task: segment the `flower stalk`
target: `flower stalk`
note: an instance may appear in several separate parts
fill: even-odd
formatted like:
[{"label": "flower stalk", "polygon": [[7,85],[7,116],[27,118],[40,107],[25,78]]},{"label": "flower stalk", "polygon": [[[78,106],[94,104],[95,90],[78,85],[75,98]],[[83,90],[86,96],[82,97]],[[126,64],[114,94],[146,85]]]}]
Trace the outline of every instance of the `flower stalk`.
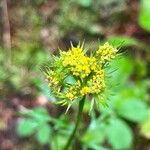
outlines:
[{"label": "flower stalk", "polygon": [[85,100],[85,96],[83,96],[83,97],[79,102],[79,107],[77,117],[76,123],[72,133],[71,134],[63,150],[68,150],[76,134],[76,132],[78,128],[80,123],[83,110]]}]

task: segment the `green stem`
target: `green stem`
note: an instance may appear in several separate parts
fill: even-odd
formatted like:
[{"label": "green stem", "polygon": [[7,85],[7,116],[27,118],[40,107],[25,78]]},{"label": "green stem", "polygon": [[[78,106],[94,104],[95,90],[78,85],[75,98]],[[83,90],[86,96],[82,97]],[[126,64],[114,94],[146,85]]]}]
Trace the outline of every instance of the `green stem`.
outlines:
[{"label": "green stem", "polygon": [[80,99],[79,106],[77,117],[77,118],[76,122],[75,127],[68,140],[63,150],[68,150],[70,145],[72,142],[75,136],[77,130],[80,122],[83,109],[85,100],[85,95],[82,99],[81,101]]}]

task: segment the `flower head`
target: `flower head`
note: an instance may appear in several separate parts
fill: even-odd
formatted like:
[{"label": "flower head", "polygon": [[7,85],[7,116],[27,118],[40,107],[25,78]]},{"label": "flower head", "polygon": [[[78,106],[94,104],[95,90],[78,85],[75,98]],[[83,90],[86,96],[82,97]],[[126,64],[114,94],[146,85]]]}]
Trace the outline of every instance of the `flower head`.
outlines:
[{"label": "flower head", "polygon": [[103,64],[104,64],[114,58],[115,58],[117,51],[117,49],[116,49],[111,45],[107,42],[102,46],[101,45],[96,53],[96,56],[100,59],[100,63]]},{"label": "flower head", "polygon": [[83,49],[82,48],[78,46],[79,47],[72,47],[68,52],[64,52],[62,56],[63,57],[62,59],[62,63],[64,67],[68,67],[70,71],[71,71],[73,75],[77,76],[81,76],[79,77],[83,78],[87,77],[96,66],[96,60],[93,56],[93,58],[91,58],[87,56],[83,53]]},{"label": "flower head", "polygon": [[48,70],[46,72],[46,78],[47,76],[49,86],[54,95],[60,100],[59,103],[64,104],[68,104],[70,105],[74,100],[82,98],[84,96],[89,95],[91,96],[100,95],[104,92],[107,85],[106,86],[105,75],[105,64],[107,63],[116,56],[117,50],[112,46],[108,43],[103,44],[105,45],[100,46],[98,50],[96,51],[95,55],[92,55],[88,56],[85,52],[84,54],[84,50],[79,44],[76,48],[72,46],[67,52],[64,52],[60,51],[60,55],[58,56],[53,56],[53,58]]}]

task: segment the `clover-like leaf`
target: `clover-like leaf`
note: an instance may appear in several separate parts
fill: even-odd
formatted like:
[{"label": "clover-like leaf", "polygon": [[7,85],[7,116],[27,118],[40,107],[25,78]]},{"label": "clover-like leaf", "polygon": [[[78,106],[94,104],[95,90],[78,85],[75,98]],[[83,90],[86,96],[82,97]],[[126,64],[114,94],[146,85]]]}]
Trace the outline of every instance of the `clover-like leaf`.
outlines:
[{"label": "clover-like leaf", "polygon": [[148,111],[147,106],[145,102],[137,99],[132,98],[132,99],[125,100],[120,106],[119,108],[118,106],[118,113],[123,117],[131,121],[136,122],[142,122],[146,117],[148,113]]},{"label": "clover-like leaf", "polygon": [[33,121],[35,120],[29,119],[24,119],[22,120],[21,120],[17,127],[17,132],[19,135],[24,137],[29,136],[34,133],[36,128],[37,128],[38,125],[37,122]]},{"label": "clover-like leaf", "polygon": [[44,124],[41,126],[39,126],[37,133],[37,140],[42,144],[47,144],[49,142],[51,134],[51,130],[49,125],[48,124]]},{"label": "clover-like leaf", "polygon": [[112,118],[110,121],[110,123],[108,127],[107,128],[107,132],[108,142],[110,143],[114,150],[122,150],[129,149],[132,145],[132,143],[133,139],[131,130],[127,124],[123,121],[119,119],[115,118]]},{"label": "clover-like leaf", "polygon": [[150,31],[150,1],[148,0],[141,0],[140,7],[139,17],[138,21],[140,26],[144,29],[148,31]]}]

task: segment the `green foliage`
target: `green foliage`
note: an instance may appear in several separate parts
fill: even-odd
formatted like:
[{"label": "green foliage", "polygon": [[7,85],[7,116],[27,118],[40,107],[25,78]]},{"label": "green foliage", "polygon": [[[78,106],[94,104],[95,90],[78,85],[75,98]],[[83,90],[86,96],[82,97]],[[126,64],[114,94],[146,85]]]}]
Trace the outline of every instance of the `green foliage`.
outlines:
[{"label": "green foliage", "polygon": [[[50,99],[55,100],[55,98],[41,77],[40,68],[41,64],[45,63],[49,59],[49,55],[45,49],[44,41],[40,37],[40,31],[48,27],[51,35],[51,27],[55,26],[56,33],[60,33],[59,37],[52,37],[52,39],[57,39],[62,42],[62,38],[66,38],[70,40],[79,40],[84,39],[89,42],[89,46],[92,46],[91,51],[96,44],[90,44],[97,38],[103,39],[103,37],[112,44],[119,48],[127,49],[129,51],[123,51],[124,54],[134,55],[131,59],[131,57],[124,56],[113,61],[110,69],[108,69],[109,82],[112,90],[105,93],[108,98],[108,107],[101,107],[96,114],[100,112],[100,116],[96,118],[88,116],[91,120],[90,124],[87,123],[87,118],[84,119],[81,126],[82,127],[81,131],[87,127],[86,133],[79,132],[76,137],[77,143],[80,142],[83,150],[127,150],[132,149],[132,145],[134,144],[134,131],[131,127],[136,128],[136,133],[141,140],[140,134],[145,138],[150,139],[150,116],[148,112],[149,106],[149,102],[147,98],[149,86],[149,81],[145,79],[149,78],[149,51],[142,51],[145,50],[149,50],[149,37],[148,32],[150,32],[150,0],[141,0],[140,3],[136,0],[134,7],[139,6],[138,18],[134,18],[134,10],[129,12],[126,4],[126,0],[106,0],[102,1],[98,0],[75,0],[65,1],[67,0],[54,1],[34,0],[32,1],[19,2],[15,7],[15,1],[10,3],[9,18],[11,27],[12,48],[11,55],[12,63],[10,69],[6,68],[7,60],[6,51],[4,48],[0,48],[0,100],[6,99],[6,95],[23,92],[25,88],[31,90],[33,85],[36,90],[33,94],[43,94]],[[55,119],[50,117],[48,113],[42,108],[38,108],[22,113],[22,118],[19,122],[17,131],[21,137],[34,137],[42,144],[50,143],[52,150],[61,150],[65,143],[74,126],[75,125],[69,123],[75,119],[72,111],[76,110],[76,105],[73,105],[73,109],[69,113]],[[65,78],[65,84],[74,84],[75,80],[71,75]],[[90,109],[91,101],[86,100],[86,107],[86,111]],[[146,31],[139,30],[135,20],[138,20],[138,24]],[[140,133],[138,132],[136,127],[140,127]],[[70,122],[68,116],[71,116]],[[112,33],[114,35],[107,36]],[[51,41],[48,36],[48,41]],[[50,7],[53,9],[46,9]],[[115,35],[120,33],[122,35]],[[132,49],[127,48],[132,47]]]},{"label": "green foliage", "polygon": [[108,79],[111,81],[108,81],[112,84],[113,82],[113,84],[117,84],[118,87],[124,84],[127,80],[131,74],[133,70],[134,65],[132,60],[128,57],[124,56],[126,57],[122,57],[118,58],[117,59],[112,61],[111,66],[112,67],[108,68],[108,74],[110,74],[110,77],[113,72],[113,78]]},{"label": "green foliage", "polygon": [[56,98],[54,96],[46,83],[42,83],[44,82],[42,80],[38,78],[35,78],[31,80],[31,82],[38,90],[39,92],[40,90],[40,93],[44,94],[47,98],[51,100],[55,100]]},{"label": "green foliage", "polygon": [[66,83],[64,84],[69,84],[74,85],[76,81],[76,79],[72,76],[70,75],[66,77],[64,81]]},{"label": "green foliage", "polygon": [[[146,100],[146,94],[148,91],[148,81],[143,81],[145,80],[135,83],[131,83],[131,81],[128,81],[134,70],[134,64],[131,59],[130,57],[123,57],[121,58],[116,60],[112,62],[111,68],[108,72],[115,70],[113,73],[114,75],[109,81],[112,85],[116,85],[111,88],[114,94],[115,95],[107,97],[110,99],[108,106],[110,107],[101,107],[100,109],[101,115],[97,119],[93,118],[91,123],[89,127],[83,136],[82,139],[83,144],[85,148],[93,148],[103,144],[106,141],[108,141],[111,147],[114,149],[120,150],[124,149],[128,149],[132,148],[134,136],[133,138],[133,133],[127,121],[133,122],[137,124],[141,124],[144,120],[146,120],[148,112],[148,108]],[[148,124],[147,126],[146,124],[146,130],[147,128]]]},{"label": "green foliage", "polygon": [[41,128],[37,131],[37,137],[38,141],[42,144],[47,144],[48,143],[50,139],[51,131],[49,125],[45,123],[46,124],[42,124]]},{"label": "green foliage", "polygon": [[20,136],[25,136],[23,137],[28,136],[34,133],[35,130],[38,125],[37,122],[31,119],[25,119],[21,121],[19,125],[17,130]]},{"label": "green foliage", "polygon": [[93,119],[84,135],[83,136],[81,140],[85,147],[88,147],[93,148],[96,144],[97,146],[101,143],[105,141],[104,140],[106,136],[106,124],[102,122],[98,121],[100,120]]},{"label": "green foliage", "polygon": [[[101,117],[97,118],[93,118],[91,123],[89,127],[83,136],[82,139],[83,144],[85,148],[92,148],[97,150],[96,147],[99,147],[100,143],[102,147],[102,145],[105,141],[109,141],[108,142],[113,149],[115,149],[119,150],[131,148],[133,141],[133,137],[132,132],[129,126],[122,120],[114,116],[107,116],[106,114],[107,112],[103,112]],[[104,114],[105,113],[105,118],[103,118]],[[123,138],[120,138],[121,137]]]},{"label": "green foliage", "polygon": [[141,129],[141,134],[148,139],[150,139],[150,111],[149,109],[148,115],[144,122],[142,123],[140,127]]},{"label": "green foliage", "polygon": [[140,9],[138,21],[140,26],[144,29],[148,31],[150,31],[150,1],[148,0],[141,0],[140,7]]},{"label": "green foliage", "polygon": [[36,5],[40,5],[45,1],[43,0],[33,0],[33,1]]},{"label": "green foliage", "polygon": [[136,60],[135,61],[136,77],[137,76],[138,78],[142,78],[146,76],[147,72],[146,63],[147,62],[143,60],[139,58]]},{"label": "green foliage", "polygon": [[[96,35],[101,32],[101,28],[95,23],[97,18],[97,14],[94,9],[92,5],[92,0],[70,0],[69,2],[65,0],[61,0],[60,3],[60,10],[56,20],[59,28],[59,36],[64,37],[67,35],[71,35],[72,32],[76,31],[74,37],[75,37],[78,32],[82,31],[82,34],[86,33],[92,35]],[[77,15],[76,11],[80,10],[80,15]],[[79,6],[85,7],[83,8],[85,9],[80,9]],[[87,7],[89,8],[91,9],[87,9]]]},{"label": "green foliage", "polygon": [[2,81],[8,76],[6,72],[4,61],[3,61],[5,57],[4,49],[0,47],[0,80]]},{"label": "green foliage", "polygon": [[134,38],[126,36],[122,36],[118,35],[119,36],[115,35],[117,36],[111,36],[107,38],[108,42],[109,42],[115,46],[118,47],[122,47],[135,46],[140,44],[138,40]]},{"label": "green foliage", "polygon": [[133,138],[132,135],[131,129],[129,127],[126,123],[121,120],[113,118],[113,119],[110,120],[110,123],[107,128],[107,134],[109,143],[112,145],[113,149],[121,150],[124,149],[129,149],[131,147]]},{"label": "green foliage", "polygon": [[62,146],[63,148],[65,144],[66,144],[67,140],[73,129],[74,125],[69,123],[67,119],[66,115],[61,115],[58,120],[57,118],[54,122],[54,126],[53,130],[55,130],[54,134],[53,135],[53,139],[51,145],[52,149],[57,150],[62,150]]},{"label": "green foliage", "polygon": [[[41,45],[36,43],[28,44],[26,44],[22,43],[20,48],[12,50],[12,57],[11,55],[12,63],[10,68],[9,66],[9,70],[6,66],[7,62],[6,58],[5,60],[6,54],[3,52],[5,51],[4,49],[0,49],[0,75],[1,73],[0,78],[1,81],[0,86],[7,91],[3,91],[2,95],[6,95],[12,92],[12,88],[14,93],[17,92],[24,92],[23,89],[32,87],[30,86],[34,84],[35,88],[37,88],[41,85],[35,84],[33,82],[35,79],[41,82],[37,82],[39,83],[42,82],[42,73],[40,70],[40,66],[48,60],[49,56],[47,52],[43,49]],[[31,93],[36,95],[39,92],[42,92],[43,94],[47,93],[41,89],[39,89],[39,91],[37,89],[36,93]]]},{"label": "green foliage", "polygon": [[47,144],[49,142],[51,135],[51,127],[49,126],[49,122],[51,119],[47,111],[45,110],[47,109],[41,108],[35,108],[35,109],[27,111],[28,112],[22,112],[22,115],[27,116],[24,119],[19,122],[17,129],[18,134],[23,137],[25,137],[35,134],[38,141],[42,144]]},{"label": "green foliage", "polygon": [[141,122],[145,120],[148,113],[147,110],[147,106],[145,102],[143,101],[141,101],[137,99],[133,99],[129,98],[131,99],[125,100],[124,101],[120,106],[119,108],[118,106],[118,113],[123,117],[129,120],[136,122]]},{"label": "green foliage", "polygon": [[79,0],[79,4],[84,7],[88,7],[91,6],[92,2],[92,0]]}]

